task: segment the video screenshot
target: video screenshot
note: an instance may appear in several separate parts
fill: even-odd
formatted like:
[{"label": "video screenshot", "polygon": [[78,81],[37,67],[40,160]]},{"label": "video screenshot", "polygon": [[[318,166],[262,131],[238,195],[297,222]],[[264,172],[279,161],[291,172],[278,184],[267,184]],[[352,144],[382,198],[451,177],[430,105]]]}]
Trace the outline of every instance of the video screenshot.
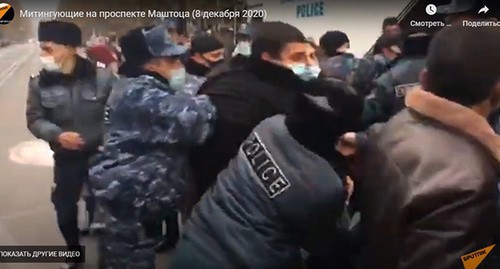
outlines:
[{"label": "video screenshot", "polygon": [[500,162],[500,0],[106,0],[0,0],[0,120],[0,269],[455,269],[500,269]]}]

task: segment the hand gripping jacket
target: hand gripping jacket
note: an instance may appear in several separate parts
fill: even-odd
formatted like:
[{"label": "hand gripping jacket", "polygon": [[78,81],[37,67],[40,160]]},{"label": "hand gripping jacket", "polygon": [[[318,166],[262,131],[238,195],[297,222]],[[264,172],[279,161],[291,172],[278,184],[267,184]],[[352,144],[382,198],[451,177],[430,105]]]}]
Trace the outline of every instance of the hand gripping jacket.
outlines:
[{"label": "hand gripping jacket", "polygon": [[106,218],[106,227],[101,246],[101,263],[104,268],[154,268],[153,242],[144,237],[144,223],[161,222],[170,212],[178,207],[184,190],[188,146],[202,143],[209,135],[216,110],[205,96],[177,95],[168,85],[148,75],[144,75],[139,77],[129,80],[122,96],[109,115],[108,134],[103,152],[90,171],[90,178],[96,196],[104,211]]}]

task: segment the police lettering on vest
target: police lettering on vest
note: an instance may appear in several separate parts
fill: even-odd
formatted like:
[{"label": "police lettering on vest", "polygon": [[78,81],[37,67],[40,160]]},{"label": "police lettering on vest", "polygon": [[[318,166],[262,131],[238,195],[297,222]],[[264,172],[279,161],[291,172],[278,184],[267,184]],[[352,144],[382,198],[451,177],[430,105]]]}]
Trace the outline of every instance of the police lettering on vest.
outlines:
[{"label": "police lettering on vest", "polygon": [[249,139],[244,142],[241,148],[247,160],[258,179],[258,183],[266,192],[271,199],[282,193],[290,187],[290,183],[274,160],[269,152],[261,141],[256,133],[254,133],[254,137]]},{"label": "police lettering on vest", "polygon": [[299,18],[313,17],[322,16],[324,15],[324,2],[322,1],[320,2],[319,2],[303,4],[298,5],[296,9],[296,17]]}]

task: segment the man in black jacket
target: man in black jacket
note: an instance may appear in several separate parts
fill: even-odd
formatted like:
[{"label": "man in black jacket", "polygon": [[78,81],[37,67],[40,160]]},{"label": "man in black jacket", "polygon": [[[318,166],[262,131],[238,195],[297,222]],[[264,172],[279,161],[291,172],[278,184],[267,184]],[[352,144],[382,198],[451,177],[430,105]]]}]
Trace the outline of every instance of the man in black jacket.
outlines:
[{"label": "man in black jacket", "polygon": [[314,51],[310,50],[303,34],[296,28],[288,24],[280,22],[265,22],[256,27],[254,39],[252,43],[252,54],[244,69],[230,71],[208,80],[201,88],[199,93],[208,95],[217,109],[217,117],[214,135],[202,146],[192,151],[192,168],[200,197],[215,181],[218,173],[227,166],[231,158],[235,156],[241,143],[250,133],[253,128],[263,120],[277,114],[285,114],[291,111],[297,95],[303,90],[302,85],[303,81],[313,77],[317,77],[317,62]]}]

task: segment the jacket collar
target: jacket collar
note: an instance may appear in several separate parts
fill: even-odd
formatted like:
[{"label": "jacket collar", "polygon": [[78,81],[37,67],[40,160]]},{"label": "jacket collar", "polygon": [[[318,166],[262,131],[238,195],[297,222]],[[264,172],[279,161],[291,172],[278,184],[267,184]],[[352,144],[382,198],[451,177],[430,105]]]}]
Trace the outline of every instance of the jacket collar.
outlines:
[{"label": "jacket collar", "polygon": [[472,137],[486,147],[500,164],[500,136],[496,134],[486,119],[469,108],[437,96],[418,88],[407,93],[405,100],[407,107],[423,115],[438,121],[452,128],[460,131]]},{"label": "jacket collar", "polygon": [[292,90],[297,91],[302,87],[303,81],[289,69],[263,60],[257,59],[250,59],[248,65],[248,70],[260,79],[279,88],[287,90]]}]

